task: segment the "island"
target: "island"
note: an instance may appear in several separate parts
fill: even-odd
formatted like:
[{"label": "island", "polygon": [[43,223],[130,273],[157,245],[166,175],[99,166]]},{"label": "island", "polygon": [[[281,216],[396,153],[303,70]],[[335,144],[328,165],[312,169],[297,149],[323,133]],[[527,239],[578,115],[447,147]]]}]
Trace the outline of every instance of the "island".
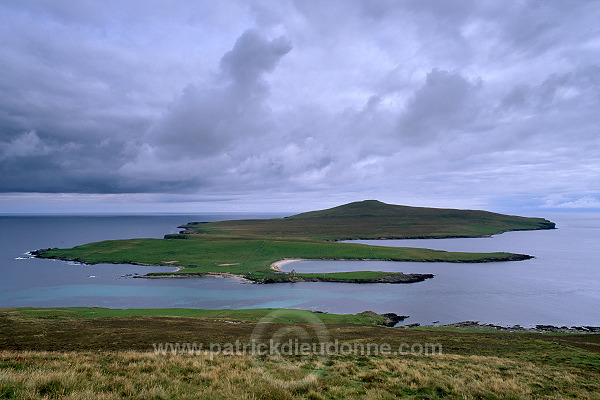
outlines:
[{"label": "island", "polygon": [[487,253],[451,252],[421,248],[377,246],[353,243],[341,243],[340,240],[363,239],[388,239],[482,237],[509,231],[526,230],[554,229],[556,224],[545,219],[513,216],[483,211],[413,207],[388,204],[375,200],[364,200],[318,211],[307,212],[283,218],[236,220],[213,222],[192,222],[182,226],[180,234],[170,234],[161,239],[144,239],[110,240],[86,244],[67,249],[49,248],[32,252],[36,257],[66,260],[90,264],[105,263],[171,266],[178,267],[176,271],[151,273],[141,276],[145,278],[172,278],[218,276],[232,277],[256,283],[313,282],[380,283],[413,283],[432,278],[433,274],[421,274],[374,271],[363,271],[328,273],[287,273],[279,270],[277,262],[288,259],[331,260],[369,260],[476,263],[527,260],[531,255],[500,252]]}]

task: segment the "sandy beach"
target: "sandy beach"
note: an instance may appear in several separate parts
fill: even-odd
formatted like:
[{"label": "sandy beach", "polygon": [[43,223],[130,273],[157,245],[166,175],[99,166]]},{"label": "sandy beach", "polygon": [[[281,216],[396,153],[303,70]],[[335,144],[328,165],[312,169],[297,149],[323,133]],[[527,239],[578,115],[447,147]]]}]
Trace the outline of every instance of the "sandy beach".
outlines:
[{"label": "sandy beach", "polygon": [[285,258],[283,259],[275,262],[270,265],[270,268],[278,272],[285,272],[281,270],[282,265],[283,266],[297,261],[301,261],[304,259],[296,258]]}]

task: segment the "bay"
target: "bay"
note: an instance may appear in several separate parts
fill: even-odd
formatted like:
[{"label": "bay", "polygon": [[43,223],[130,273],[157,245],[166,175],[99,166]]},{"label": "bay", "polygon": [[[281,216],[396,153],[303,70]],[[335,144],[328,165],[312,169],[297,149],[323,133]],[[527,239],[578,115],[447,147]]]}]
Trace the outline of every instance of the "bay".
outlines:
[{"label": "bay", "polygon": [[435,278],[412,284],[348,284],[317,282],[265,285],[248,284],[228,278],[158,279],[133,279],[131,275],[167,270],[171,268],[105,264],[89,265],[28,258],[25,252],[46,247],[69,247],[94,241],[143,237],[159,237],[178,231],[177,226],[190,221],[209,221],[240,218],[271,218],[282,214],[222,214],[123,216],[0,216],[0,307],[33,306],[94,306],[120,308],[184,307],[189,308],[243,308],[288,307],[340,313],[353,313],[369,310],[409,315],[406,323],[448,323],[469,320],[502,324],[600,325],[600,214],[565,214],[543,216],[556,222],[559,229],[544,231],[509,232],[489,238],[382,241],[359,241],[373,245],[424,247],[452,251],[507,251],[535,255],[534,259],[525,261],[481,264],[320,261],[304,261],[288,264],[285,268],[301,272],[362,270],[366,269],[435,274]]}]

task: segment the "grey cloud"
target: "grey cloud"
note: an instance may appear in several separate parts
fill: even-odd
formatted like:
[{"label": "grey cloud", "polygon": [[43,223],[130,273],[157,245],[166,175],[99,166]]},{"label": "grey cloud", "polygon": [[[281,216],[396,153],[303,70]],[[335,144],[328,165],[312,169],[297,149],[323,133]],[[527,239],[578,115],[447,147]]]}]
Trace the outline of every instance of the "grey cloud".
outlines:
[{"label": "grey cloud", "polygon": [[232,198],[269,192],[273,195],[326,197],[348,193],[370,198],[381,195],[390,201],[464,199],[467,192],[478,201],[514,196],[543,199],[551,192],[565,193],[565,199],[598,198],[598,107],[600,83],[596,26],[600,11],[592,2],[526,1],[511,4],[493,1],[360,1],[207,2],[182,3],[133,1],[129,2],[24,2],[6,1],[0,5],[1,63],[0,88],[0,191],[101,193],[183,193],[182,198]]},{"label": "grey cloud", "polygon": [[577,109],[580,116],[586,109],[594,108],[600,98],[600,66],[592,65],[581,68],[575,68],[565,73],[551,73],[538,82],[530,84],[519,83],[510,87],[503,97],[499,108],[518,113],[535,113],[540,115],[544,112],[559,109],[567,110],[572,108]]},{"label": "grey cloud", "polygon": [[437,135],[450,132],[455,129],[467,129],[469,121],[474,120],[477,116],[477,108],[473,97],[482,82],[471,82],[459,74],[435,69],[428,73],[424,85],[415,92],[413,97],[409,103],[406,112],[400,119],[399,128],[401,135],[408,139],[408,143],[421,143],[425,141],[435,139]]},{"label": "grey cloud", "polygon": [[273,70],[279,59],[292,50],[289,42],[283,37],[267,40],[255,31],[250,30],[243,33],[230,51],[223,56],[220,63],[221,74],[216,75],[213,80],[199,85],[190,85],[185,88],[181,96],[173,102],[164,116],[149,131],[143,141],[157,149],[158,154],[169,156],[190,156],[207,157],[226,150],[230,143],[248,140],[256,140],[256,136],[268,133],[270,129],[271,117],[269,109],[264,104],[265,97],[268,93],[268,88],[263,79],[264,74]]},{"label": "grey cloud", "polygon": [[22,157],[47,154],[51,149],[41,141],[36,132],[34,130],[25,132],[21,135],[13,139],[7,143],[0,143],[0,160]]},{"label": "grey cloud", "polygon": [[[119,143],[86,144],[81,142],[66,142],[45,138],[34,131],[28,131],[20,134],[10,141],[0,143],[0,185],[6,192],[44,192],[53,193],[62,192],[85,193],[110,193],[133,192],[140,188],[122,187],[120,178],[111,167],[112,162],[120,159],[123,151]],[[87,155],[94,153],[93,158]]]},{"label": "grey cloud", "polygon": [[225,53],[221,60],[220,65],[222,72],[233,79],[242,88],[247,90],[252,88],[259,84],[264,73],[272,71],[280,59],[292,49],[291,45],[287,39],[283,37],[274,38],[270,41],[262,37],[255,30],[248,30],[241,35],[237,40],[232,50]]}]

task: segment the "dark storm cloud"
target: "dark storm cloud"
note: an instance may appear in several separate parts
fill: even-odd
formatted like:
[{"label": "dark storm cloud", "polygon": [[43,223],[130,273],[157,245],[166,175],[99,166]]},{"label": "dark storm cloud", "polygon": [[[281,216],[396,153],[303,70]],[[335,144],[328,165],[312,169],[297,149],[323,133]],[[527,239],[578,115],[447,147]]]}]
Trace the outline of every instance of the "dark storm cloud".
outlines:
[{"label": "dark storm cloud", "polygon": [[236,42],[232,50],[225,53],[220,63],[220,73],[212,81],[202,85],[190,85],[185,88],[181,96],[173,102],[164,116],[150,129],[146,141],[156,147],[161,154],[166,152],[165,156],[211,156],[223,151],[231,142],[266,133],[270,117],[269,110],[263,105],[268,92],[268,87],[262,78],[265,73],[273,70],[279,59],[291,50],[289,42],[283,37],[267,40],[254,31],[250,30],[243,33]]},{"label": "dark storm cloud", "polygon": [[242,196],[334,196],[337,192],[365,198],[380,197],[389,201],[483,207],[509,195],[537,198],[540,205],[590,205],[600,196],[599,116],[597,109],[600,99],[600,35],[597,26],[600,10],[596,2],[544,1],[501,2],[491,1],[355,1],[151,2],[1,2],[0,7],[0,68],[0,190],[7,192],[140,193],[179,192],[182,196],[209,195],[227,199]]},{"label": "dark storm cloud", "polygon": [[263,90],[262,78],[264,73],[272,71],[281,57],[288,53],[292,49],[289,41],[283,37],[276,38],[270,41],[266,40],[262,37],[256,31],[248,30],[241,35],[237,40],[232,50],[228,51],[221,60],[220,67],[225,76],[233,80],[235,84],[239,85],[242,93],[249,92],[248,94]]},{"label": "dark storm cloud", "polygon": [[413,97],[409,102],[407,108],[401,118],[400,125],[401,135],[406,137],[408,142],[417,144],[433,140],[440,134],[449,133],[456,129],[468,129],[470,122],[477,118],[478,109],[475,99],[475,92],[482,83],[478,82],[473,83],[456,73],[434,69],[427,74],[424,85],[415,92]]}]

